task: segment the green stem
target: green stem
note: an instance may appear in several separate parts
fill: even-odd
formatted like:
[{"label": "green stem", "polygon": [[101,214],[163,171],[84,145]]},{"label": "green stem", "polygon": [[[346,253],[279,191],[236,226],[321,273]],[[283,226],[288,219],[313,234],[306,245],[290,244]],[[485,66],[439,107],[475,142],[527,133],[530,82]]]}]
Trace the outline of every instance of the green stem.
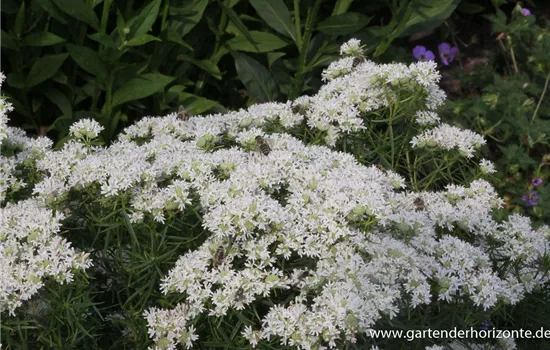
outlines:
[{"label": "green stem", "polygon": [[299,95],[303,81],[303,77],[305,72],[307,53],[313,29],[313,26],[319,10],[320,6],[320,0],[316,0],[314,6],[308,10],[304,34],[300,47],[298,47],[300,53],[298,58],[297,71],[294,78],[294,85],[289,97],[290,101],[294,99]]},{"label": "green stem", "polygon": [[168,1],[167,0],[164,4],[163,13],[161,23],[161,32],[165,29],[166,25],[166,21],[168,13],[169,5]]},{"label": "green stem", "polygon": [[546,78],[543,91],[541,96],[539,99],[538,103],[531,119],[530,125],[531,123],[532,125],[534,121],[539,109],[543,99],[546,93],[548,86],[550,78],[550,72],[549,72]]},{"label": "green stem", "polygon": [[[104,3],[101,20],[100,33],[102,34],[106,34],[107,24],[108,22],[109,12],[111,5],[112,0],[105,0]],[[100,45],[100,48],[102,48],[102,45]]]},{"label": "green stem", "polygon": [[299,49],[300,50],[301,50],[302,40],[301,30],[300,11],[299,0],[294,0],[294,10],[295,24],[297,39],[297,43],[296,43]]}]

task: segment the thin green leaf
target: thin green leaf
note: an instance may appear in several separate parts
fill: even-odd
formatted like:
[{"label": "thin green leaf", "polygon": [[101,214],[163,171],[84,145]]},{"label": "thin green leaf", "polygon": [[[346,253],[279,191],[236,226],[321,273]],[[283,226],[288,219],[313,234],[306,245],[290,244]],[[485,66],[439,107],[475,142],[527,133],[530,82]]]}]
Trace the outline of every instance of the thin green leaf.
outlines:
[{"label": "thin green leaf", "polygon": [[[253,37],[237,14],[233,9],[227,7],[222,4],[222,8],[227,14],[230,19],[240,32],[245,36],[249,43],[250,43],[255,47],[257,47],[257,42]],[[253,51],[256,52],[261,52],[259,51]]]},{"label": "thin green leaf", "polygon": [[267,102],[276,100],[278,93],[277,85],[268,70],[258,62],[245,54],[235,52],[232,53],[235,60],[235,65],[237,73],[239,77],[247,89],[249,94],[254,97],[260,102]]},{"label": "thin green leaf", "polygon": [[70,16],[83,22],[89,25],[95,29],[99,31],[100,27],[99,21],[95,13],[91,7],[87,4],[85,0],[53,0],[56,5],[63,11]]},{"label": "thin green leaf", "polygon": [[98,53],[88,47],[69,44],[67,46],[68,50],[71,55],[72,59],[83,69],[88,72],[103,80],[107,78],[107,71],[105,66]]},{"label": "thin green leaf", "polygon": [[27,87],[31,87],[36,85],[54,76],[65,60],[69,55],[67,52],[62,54],[54,55],[47,55],[43,56],[36,61],[35,61],[30,70],[27,77],[26,82]]},{"label": "thin green leaf", "polygon": [[263,20],[276,31],[291,38],[295,42],[297,42],[296,30],[291,19],[289,10],[288,9],[282,0],[250,0],[250,2]]},{"label": "thin green leaf", "polygon": [[231,39],[226,42],[232,50],[238,51],[255,52],[259,53],[266,52],[271,52],[286,46],[289,44],[272,33],[255,31],[251,31],[250,34],[252,38],[258,45],[253,45],[248,38],[242,36],[238,36]]},{"label": "thin green leaf", "polygon": [[143,98],[149,96],[162,89],[176,78],[156,73],[148,73],[142,75],[127,82],[116,91],[113,93],[112,102],[112,108],[126,102]]},{"label": "thin green leaf", "polygon": [[140,247],[139,240],[138,242],[137,236],[133,228],[133,226],[125,210],[121,210],[122,217],[123,219],[124,225],[138,248]]},{"label": "thin green leaf", "polygon": [[23,46],[47,46],[54,45],[60,43],[67,41],[66,40],[52,33],[46,32],[33,32],[28,35],[24,38],[22,42]]},{"label": "thin green leaf", "polygon": [[372,18],[359,13],[350,12],[343,14],[332,16],[321,22],[318,26],[318,30],[327,34],[336,35],[348,34],[356,31],[362,28],[368,24]]}]

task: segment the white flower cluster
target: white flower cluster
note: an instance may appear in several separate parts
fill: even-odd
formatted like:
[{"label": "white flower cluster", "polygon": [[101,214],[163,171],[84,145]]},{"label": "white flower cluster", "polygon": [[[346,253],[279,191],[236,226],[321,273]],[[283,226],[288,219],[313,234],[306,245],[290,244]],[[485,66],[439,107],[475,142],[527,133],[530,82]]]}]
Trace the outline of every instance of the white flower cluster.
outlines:
[{"label": "white flower cluster", "polygon": [[91,119],[82,119],[71,126],[69,131],[71,135],[78,139],[95,139],[104,128],[96,121]]},{"label": "white flower cluster", "polygon": [[476,149],[477,149],[486,143],[485,139],[482,136],[471,131],[462,129],[443,123],[432,129],[427,130],[420,135],[414,137],[411,142],[414,147],[422,148],[423,147],[437,147],[446,150],[451,150],[455,148],[459,150],[460,154],[469,158],[473,157]]},{"label": "white flower cluster", "polygon": [[[7,136],[7,131],[6,133],[7,126],[8,116],[7,118],[7,113],[13,110],[12,104],[6,100],[4,96],[0,96],[0,143],[1,145],[3,138],[4,140]],[[0,74],[0,89],[6,77],[5,76],[1,71]]]},{"label": "white flower cluster", "polygon": [[[274,125],[290,128],[305,121],[310,128],[327,131],[327,143],[332,145],[343,132],[363,130],[363,113],[386,107],[397,98],[391,87],[398,86],[425,94],[425,114],[416,117],[435,122],[434,110],[445,98],[437,84],[439,78],[432,63],[377,65],[367,60],[346,75],[330,79],[317,95],[290,102],[258,105],[235,112],[178,120],[174,113],[164,118],[147,117],[129,128],[108,148],[86,145],[82,139],[68,141],[60,151],[24,146],[25,159],[33,159],[42,176],[32,192],[40,201],[62,200],[72,187],[104,198],[125,197],[134,223],[147,220],[165,221],[168,214],[200,209],[207,238],[198,248],[183,255],[161,283],[163,293],[182,293],[186,299],[172,310],[150,309],[145,314],[156,349],[175,349],[178,343],[190,348],[198,339],[193,323],[197,316],[221,317],[235,310],[248,310],[262,299],[284,295],[289,300],[273,305],[258,323],[247,325],[242,334],[253,345],[277,337],[282,344],[302,348],[335,348],[343,341],[355,341],[357,334],[373,327],[382,316],[393,317],[404,309],[429,304],[433,296],[430,286],[437,285],[437,296],[441,301],[472,303],[486,309],[500,302],[514,303],[548,279],[539,272],[538,260],[550,250],[547,226],[533,231],[527,218],[516,216],[501,224],[491,219],[491,211],[503,204],[489,183],[480,179],[465,186],[452,185],[439,192],[405,193],[405,180],[397,174],[363,166],[350,155],[319,146],[309,146],[287,134],[265,133]],[[263,137],[271,149],[268,155],[255,151],[257,135]],[[81,123],[73,129],[87,133],[99,132],[97,126]],[[464,142],[452,145],[474,152]],[[482,142],[473,135],[468,142]],[[233,146],[226,149],[228,139]]]},{"label": "white flower cluster", "polygon": [[61,283],[72,281],[72,269],[85,269],[91,265],[87,253],[77,253],[66,240],[58,235],[62,215],[44,207],[38,202],[34,200],[25,200],[13,205],[9,204],[0,210],[0,312],[7,310],[12,314],[17,307],[21,306],[23,301],[30,299],[44,284],[44,278],[51,277]]},{"label": "white flower cluster", "polygon": [[[436,123],[439,119],[433,110],[442,104],[445,98],[445,94],[437,85],[440,77],[436,70],[436,64],[432,62],[418,62],[408,66],[403,64],[386,64],[380,65],[368,60],[354,66],[354,56],[343,58],[332,63],[323,73],[323,79],[328,82],[322,86],[319,92],[308,99],[308,106],[304,113],[307,119],[308,126],[319,130],[326,131],[325,141],[332,146],[343,133],[356,132],[365,128],[363,119],[367,113],[376,111],[394,104],[398,101],[398,88],[412,94],[416,93],[421,95],[427,110],[416,114],[416,120],[423,125]],[[342,52],[348,52],[345,46],[355,47],[356,44],[346,44],[342,47]]]}]

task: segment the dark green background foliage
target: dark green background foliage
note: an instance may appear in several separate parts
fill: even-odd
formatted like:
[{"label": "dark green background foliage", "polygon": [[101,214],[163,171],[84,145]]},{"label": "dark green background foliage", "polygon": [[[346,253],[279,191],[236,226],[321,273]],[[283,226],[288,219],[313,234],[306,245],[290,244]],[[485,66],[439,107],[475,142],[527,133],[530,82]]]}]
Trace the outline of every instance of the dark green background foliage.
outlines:
[{"label": "dark green background foliage", "polygon": [[[207,112],[222,112],[227,108],[238,108],[254,102],[283,101],[316,90],[320,85],[320,70],[336,58],[340,44],[351,37],[358,37],[368,44],[369,54],[383,59],[392,41],[399,37],[439,26],[456,7],[458,0],[369,1],[367,6],[361,1],[344,0],[332,1],[309,0],[305,1],[261,0],[242,1],[176,0],[130,1],[96,0],[2,0],[2,70],[9,76],[4,88],[16,110],[11,117],[14,123],[35,134],[47,135],[57,141],[63,141],[71,124],[81,118],[96,118],[106,129],[103,136],[109,142],[122,127],[145,115],[161,115],[174,111],[182,103],[192,115]],[[393,59],[395,55],[386,55],[385,60]]]},{"label": "dark green background foliage", "polygon": [[[463,70],[455,70],[451,72],[455,79],[461,82],[461,92],[448,102],[444,114],[449,120],[484,135],[488,142],[485,156],[497,163],[496,185],[506,202],[505,210],[529,215],[540,223],[550,223],[550,186],[547,185],[550,162],[550,104],[548,99],[550,78],[550,30],[544,25],[537,24],[535,16],[522,16],[516,8],[511,14],[499,10],[495,13],[486,17],[490,25],[487,35],[493,35],[492,45],[488,47],[488,63],[492,69],[482,65],[471,71]],[[526,206],[521,197],[536,190],[540,199],[535,207]],[[543,184],[537,187],[532,186],[531,181],[537,178],[543,178]]]}]

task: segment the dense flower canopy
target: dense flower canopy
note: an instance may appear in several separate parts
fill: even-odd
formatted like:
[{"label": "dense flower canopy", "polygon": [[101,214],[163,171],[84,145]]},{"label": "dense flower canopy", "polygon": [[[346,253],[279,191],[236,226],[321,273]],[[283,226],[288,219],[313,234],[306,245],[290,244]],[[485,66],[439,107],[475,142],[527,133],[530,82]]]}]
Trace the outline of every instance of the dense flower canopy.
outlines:
[{"label": "dense flower canopy", "polygon": [[[355,341],[358,334],[372,328],[383,315],[392,318],[404,309],[428,304],[433,300],[469,303],[488,310],[500,303],[517,303],[524,295],[548,280],[538,266],[541,257],[549,250],[548,227],[533,230],[528,219],[514,214],[506,222],[495,222],[490,213],[502,204],[491,184],[481,178],[466,185],[449,185],[442,191],[408,191],[406,179],[396,173],[361,164],[351,155],[329,148],[350,134],[366,132],[365,115],[377,118],[376,112],[394,103],[403,91],[420,96],[422,104],[408,116],[424,129],[411,141],[410,148],[431,147],[470,158],[484,141],[481,135],[440,123],[436,111],[446,97],[437,85],[439,77],[432,62],[380,65],[366,60],[355,66],[353,57],[360,50],[357,40],[343,45],[342,53],[351,55],[331,64],[322,76],[326,82],[317,94],[286,103],[266,103],[235,112],[179,120],[174,113],[163,118],[147,117],[129,128],[109,147],[95,147],[91,141],[102,131],[97,121],[81,120],[70,129],[74,137],[59,150],[52,150],[48,138],[28,139],[15,128],[5,128],[5,145],[19,150],[15,157],[3,157],[1,184],[6,188],[26,185],[17,179],[16,167],[32,160],[42,176],[33,188],[33,203],[23,210],[38,211],[34,217],[50,223],[48,234],[56,233],[58,219],[46,206],[64,202],[71,190],[90,190],[105,199],[123,197],[129,201],[130,221],[137,226],[150,219],[163,224],[169,215],[199,208],[207,238],[196,248],[182,255],[159,287],[164,293],[183,293],[185,300],[172,309],[150,308],[145,314],[156,349],[174,349],[178,343],[190,348],[198,339],[194,322],[199,316],[224,317],[231,310],[244,310],[277,293],[288,293],[288,302],[271,306],[256,324],[247,325],[242,335],[253,345],[277,337],[281,343],[305,349],[333,347],[340,341]],[[322,132],[325,146],[308,144],[290,134],[289,130],[304,123],[309,130]],[[69,257],[63,262],[81,268],[89,266],[82,255],[75,256],[64,243],[48,236],[44,239]],[[32,248],[33,227],[28,227],[25,243],[10,240],[21,249]],[[53,271],[40,270],[39,277],[47,273],[69,280],[64,264]],[[256,150],[256,136],[261,136],[272,150],[265,155]],[[13,222],[10,206],[2,210],[9,215],[0,224],[3,233]],[[22,301],[37,291],[38,284],[16,293]],[[490,162],[481,160],[482,173],[494,171]],[[16,292],[8,290],[3,297],[13,299]]]}]

